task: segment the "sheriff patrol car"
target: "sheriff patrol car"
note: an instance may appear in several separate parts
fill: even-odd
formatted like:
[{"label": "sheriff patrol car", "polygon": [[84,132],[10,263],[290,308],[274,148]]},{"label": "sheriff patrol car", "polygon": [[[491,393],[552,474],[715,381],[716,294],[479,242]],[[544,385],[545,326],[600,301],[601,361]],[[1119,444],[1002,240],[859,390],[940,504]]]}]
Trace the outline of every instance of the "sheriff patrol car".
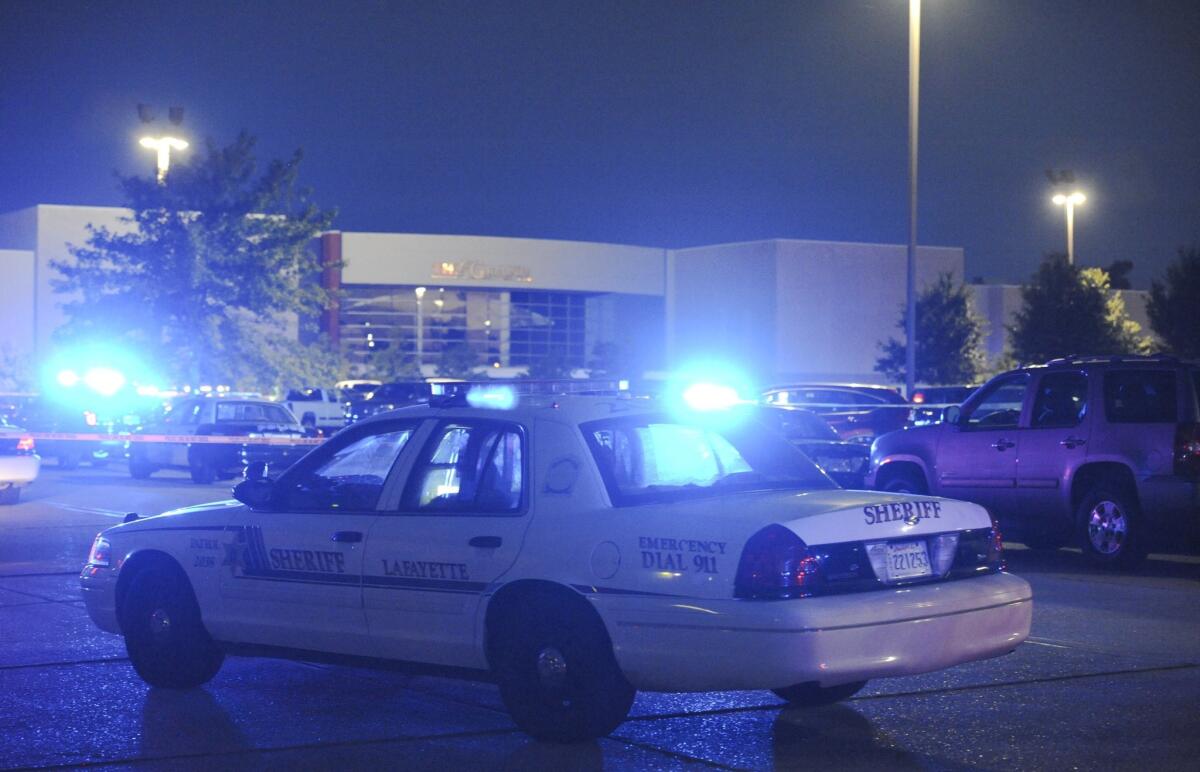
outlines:
[{"label": "sheriff patrol car", "polygon": [[870,679],[926,672],[1013,651],[1030,633],[1031,586],[1004,571],[999,535],[986,511],[977,505],[925,496],[842,490],[787,441],[734,412],[669,411],[657,403],[608,397],[513,397],[484,393],[396,411],[347,427],[274,481],[254,473],[235,489],[236,500],[181,509],[111,527],[97,537],[80,581],[90,617],[104,630],[123,635],[134,669],[153,687],[192,688],[213,679],[227,653],[330,659],[365,664],[396,660],[495,680],[518,727],[538,738],[565,742],[604,736],[624,721],[636,691],[769,690],[795,704],[822,704],[852,696]]}]

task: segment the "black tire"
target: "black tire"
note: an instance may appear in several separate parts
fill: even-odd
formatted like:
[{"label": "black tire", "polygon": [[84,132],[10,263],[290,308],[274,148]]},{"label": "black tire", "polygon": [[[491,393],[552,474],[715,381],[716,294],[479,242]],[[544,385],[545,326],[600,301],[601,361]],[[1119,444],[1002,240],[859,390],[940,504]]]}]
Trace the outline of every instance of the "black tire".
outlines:
[{"label": "black tire", "polygon": [[59,468],[66,470],[73,470],[79,467],[81,459],[79,454],[75,451],[66,450],[59,453],[57,459],[57,464]]},{"label": "black tire", "polygon": [[129,471],[132,478],[137,479],[148,479],[155,470],[154,466],[143,460],[131,455],[129,462]]},{"label": "black tire", "polygon": [[503,701],[514,721],[521,730],[538,740],[561,743],[583,742],[606,736],[626,719],[636,692],[625,679],[614,656],[611,642],[599,618],[585,606],[547,594],[524,599],[521,612],[501,621],[496,632],[498,639],[492,649],[493,665]]},{"label": "black tire", "polygon": [[0,505],[14,505],[19,503],[20,498],[21,488],[11,484],[6,490],[0,490]]},{"label": "black tire", "polygon": [[309,412],[304,414],[300,421],[301,425],[304,429],[315,429],[317,424],[315,414]]},{"label": "black tire", "polygon": [[928,494],[928,488],[924,479],[920,472],[905,469],[901,469],[888,474],[879,486],[879,490],[895,493],[904,493],[920,495]]},{"label": "black tire", "polygon": [[98,456],[93,454],[90,459],[90,465],[94,468],[104,468],[109,463],[110,457],[107,455]]},{"label": "black tire", "polygon": [[1121,570],[1133,568],[1142,562],[1147,554],[1148,539],[1136,498],[1124,489],[1107,485],[1099,485],[1088,491],[1082,499],[1076,512],[1081,546],[1084,556],[1095,565],[1108,569]]},{"label": "black tire", "polygon": [[140,570],[133,578],[123,600],[120,615],[127,652],[138,675],[151,686],[163,688],[188,689],[200,686],[213,678],[223,663],[224,655],[203,626],[199,608],[189,583],[180,569],[157,565]]},{"label": "black tire", "polygon": [[217,478],[217,471],[214,464],[210,461],[200,458],[192,458],[189,468],[192,481],[197,484],[207,485],[213,483]]},{"label": "black tire", "polygon": [[848,699],[863,689],[868,681],[860,681],[829,687],[822,687],[813,681],[770,690],[777,696],[794,706],[807,707],[814,707],[828,705]]}]

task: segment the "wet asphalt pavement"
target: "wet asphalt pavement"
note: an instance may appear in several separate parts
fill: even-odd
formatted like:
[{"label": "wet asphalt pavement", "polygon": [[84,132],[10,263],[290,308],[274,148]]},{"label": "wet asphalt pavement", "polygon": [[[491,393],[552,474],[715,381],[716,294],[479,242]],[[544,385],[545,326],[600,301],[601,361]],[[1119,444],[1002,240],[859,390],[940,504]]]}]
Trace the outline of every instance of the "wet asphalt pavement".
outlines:
[{"label": "wet asphalt pavement", "polygon": [[120,467],[58,471],[51,461],[17,506],[0,510],[0,768],[64,766],[169,769],[355,769],[650,769],[692,767],[751,769],[1195,769],[1200,757],[1200,557],[1156,556],[1134,575],[1092,572],[1072,550],[1048,555],[1011,549],[1010,570],[1032,582],[1036,596],[1032,639],[1009,656],[923,676],[877,681],[848,702],[824,709],[787,709],[769,692],[639,695],[630,720],[601,742],[566,747],[536,744],[512,727],[493,686],[390,672],[270,660],[230,658],[211,684],[188,693],[149,689],[131,670],[120,638],[94,629],[79,599],[76,578],[93,536],[129,511],[150,512],[227,497],[229,485],[195,486],[185,476],[166,472],[135,482]]}]

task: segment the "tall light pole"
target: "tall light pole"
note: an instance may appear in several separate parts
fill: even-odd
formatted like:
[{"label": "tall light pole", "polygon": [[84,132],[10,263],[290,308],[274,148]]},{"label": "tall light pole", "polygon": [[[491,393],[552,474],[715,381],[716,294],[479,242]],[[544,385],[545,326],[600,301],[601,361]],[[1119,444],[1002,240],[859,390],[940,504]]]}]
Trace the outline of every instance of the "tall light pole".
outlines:
[{"label": "tall light pole", "polygon": [[909,165],[909,237],[907,249],[906,317],[906,353],[905,378],[906,396],[911,399],[915,389],[916,373],[916,280],[918,133],[920,29],[920,0],[909,0],[909,100],[908,143]]},{"label": "tall light pole", "polygon": [[1074,191],[1068,194],[1059,193],[1053,196],[1052,202],[1057,205],[1065,207],[1066,215],[1067,241],[1067,253],[1069,265],[1074,265],[1074,207],[1086,201],[1086,197],[1082,192]]},{"label": "tall light pole", "polygon": [[157,182],[164,185],[166,176],[170,163],[170,154],[172,150],[182,150],[188,147],[189,143],[182,139],[170,136],[165,136],[156,138],[147,136],[140,139],[140,146],[157,151]]},{"label": "tall light pole", "polygon": [[424,345],[423,336],[423,297],[426,292],[426,287],[421,286],[414,289],[414,293],[416,297],[417,312],[416,315],[417,335],[416,344],[417,351],[416,356],[419,371],[423,364]]}]

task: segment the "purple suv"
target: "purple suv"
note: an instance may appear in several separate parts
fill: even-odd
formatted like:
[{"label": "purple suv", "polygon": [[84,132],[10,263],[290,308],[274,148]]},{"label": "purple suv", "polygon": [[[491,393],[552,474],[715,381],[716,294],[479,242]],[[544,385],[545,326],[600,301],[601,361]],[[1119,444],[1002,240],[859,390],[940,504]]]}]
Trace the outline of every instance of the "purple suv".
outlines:
[{"label": "purple suv", "polygon": [[1178,548],[1196,535],[1200,518],[1200,366],[1161,355],[1150,357],[1098,357],[1061,359],[1004,373],[982,386],[958,408],[948,408],[943,423],[893,432],[880,437],[873,443],[867,486],[889,491],[923,493],[968,500],[984,505],[998,518],[1006,534],[1035,548],[1055,549],[1077,539],[1086,556],[1103,565],[1126,567],[1137,563],[1151,547]]}]

